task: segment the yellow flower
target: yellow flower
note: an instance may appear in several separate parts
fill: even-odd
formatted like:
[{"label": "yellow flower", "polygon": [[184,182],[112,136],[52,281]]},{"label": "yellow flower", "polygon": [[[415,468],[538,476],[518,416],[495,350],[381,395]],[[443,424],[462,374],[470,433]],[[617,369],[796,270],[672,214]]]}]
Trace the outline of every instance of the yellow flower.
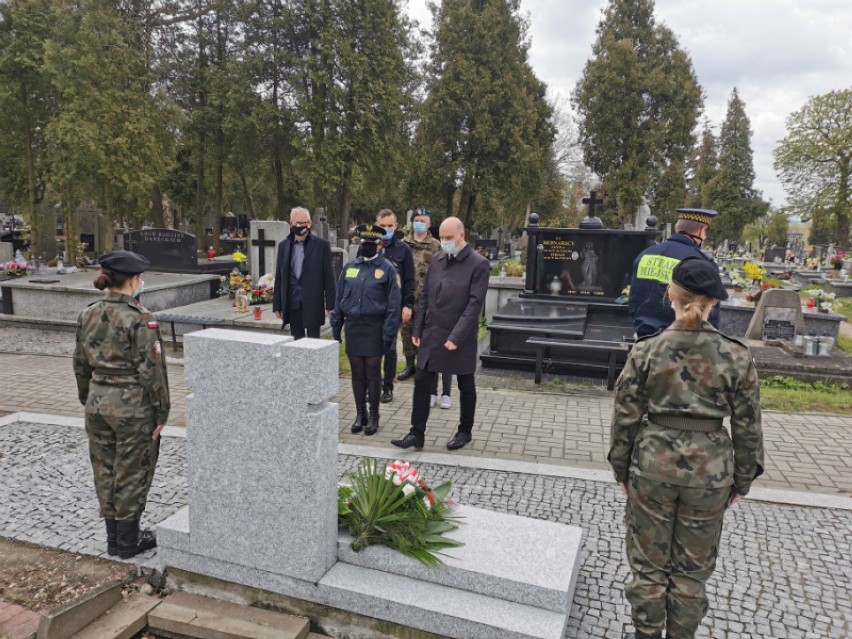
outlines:
[{"label": "yellow flower", "polygon": [[746,262],[743,267],[744,272],[747,279],[757,282],[758,281],[762,281],[764,276],[766,272],[765,269],[760,268],[756,263]]},{"label": "yellow flower", "polygon": [[236,251],[232,254],[232,258],[236,261],[241,262],[246,260],[247,256],[241,252],[240,251]]}]

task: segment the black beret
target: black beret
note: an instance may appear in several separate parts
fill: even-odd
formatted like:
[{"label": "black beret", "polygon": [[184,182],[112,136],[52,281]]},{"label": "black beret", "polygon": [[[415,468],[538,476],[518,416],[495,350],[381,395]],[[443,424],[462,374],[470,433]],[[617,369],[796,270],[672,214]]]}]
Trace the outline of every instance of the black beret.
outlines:
[{"label": "black beret", "polygon": [[117,250],[106,253],[98,259],[98,264],[102,267],[116,273],[135,275],[147,271],[151,265],[149,260],[143,256],[133,252],[125,250]]},{"label": "black beret", "polygon": [[357,235],[359,236],[362,241],[368,241],[377,242],[385,238],[385,229],[381,227],[369,223],[359,225],[355,230]]},{"label": "black beret", "polygon": [[722,300],[728,299],[727,291],[722,283],[718,268],[715,264],[699,257],[690,257],[680,262],[674,269],[672,275],[672,281],[690,292]]}]

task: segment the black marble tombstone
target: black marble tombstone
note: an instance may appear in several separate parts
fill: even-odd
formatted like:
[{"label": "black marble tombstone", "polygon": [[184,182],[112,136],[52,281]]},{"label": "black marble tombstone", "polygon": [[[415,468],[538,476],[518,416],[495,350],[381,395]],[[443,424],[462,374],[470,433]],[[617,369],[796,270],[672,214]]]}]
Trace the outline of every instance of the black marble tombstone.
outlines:
[{"label": "black marble tombstone", "polygon": [[763,259],[763,263],[775,263],[776,259],[780,262],[784,262],[786,255],[786,247],[779,247],[775,246],[770,248],[765,249]]},{"label": "black marble tombstone", "polygon": [[630,283],[633,262],[639,253],[657,240],[660,233],[655,229],[641,231],[609,230],[597,228],[546,228],[538,226],[538,215],[532,215],[526,231],[528,238],[525,290],[519,298],[512,298],[495,314],[489,325],[489,346],[481,356],[483,367],[534,370],[537,347],[526,343],[530,337],[554,340],[574,340],[595,346],[587,350],[548,348],[545,355],[549,371],[574,375],[599,377],[607,374],[609,347],[618,351],[616,362],[619,369],[625,362],[624,344],[632,340],[633,330],[628,308],[623,302],[622,292]]},{"label": "black marble tombstone", "polygon": [[496,260],[498,256],[498,240],[484,239],[477,239],[475,247],[477,251],[489,260]]},{"label": "black marble tombstone", "polygon": [[124,248],[140,254],[149,259],[152,270],[165,272],[195,274],[228,274],[237,264],[234,260],[198,261],[195,236],[178,230],[152,228],[154,229],[131,230],[124,233]]}]

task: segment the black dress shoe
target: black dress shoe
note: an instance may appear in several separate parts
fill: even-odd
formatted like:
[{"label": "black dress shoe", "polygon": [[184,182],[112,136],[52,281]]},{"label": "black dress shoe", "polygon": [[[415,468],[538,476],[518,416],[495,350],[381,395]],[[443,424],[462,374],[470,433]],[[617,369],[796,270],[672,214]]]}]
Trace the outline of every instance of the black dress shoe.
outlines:
[{"label": "black dress shoe", "polygon": [[414,375],[416,371],[414,363],[414,358],[408,358],[407,361],[407,365],[397,378],[400,381],[404,381],[410,378]]},{"label": "black dress shoe", "polygon": [[375,434],[378,430],[379,426],[379,415],[377,410],[373,411],[371,410],[366,424],[364,430],[365,436],[371,436]]},{"label": "black dress shoe", "polygon": [[448,441],[446,445],[447,449],[451,450],[455,450],[460,449],[473,440],[470,433],[459,431],[454,435],[452,439]]},{"label": "black dress shoe", "polygon": [[368,420],[366,410],[362,408],[357,410],[356,417],[351,427],[351,432],[354,434],[360,433],[367,424]]},{"label": "black dress shoe", "polygon": [[393,399],[393,389],[385,389],[382,393],[380,399],[380,403],[390,403]]},{"label": "black dress shoe", "polygon": [[409,433],[401,439],[392,440],[391,442],[393,445],[403,449],[407,449],[413,447],[418,450],[423,449],[423,442],[418,441],[417,437],[413,433]]}]

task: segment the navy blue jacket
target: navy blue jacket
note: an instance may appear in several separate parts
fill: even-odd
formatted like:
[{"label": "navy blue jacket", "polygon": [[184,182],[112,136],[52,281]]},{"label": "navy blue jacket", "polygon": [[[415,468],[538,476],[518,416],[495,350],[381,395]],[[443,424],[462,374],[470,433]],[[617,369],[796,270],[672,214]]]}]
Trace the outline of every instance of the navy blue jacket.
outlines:
[{"label": "navy blue jacket", "polygon": [[389,345],[395,342],[401,321],[401,290],[397,271],[391,262],[380,255],[370,261],[358,257],[344,266],[337,287],[336,303],[330,319],[334,338],[340,340],[344,322],[359,319],[373,319],[382,323],[384,344]]},{"label": "navy blue jacket", "polygon": [[[392,244],[386,244],[381,254],[392,263],[400,277],[402,293],[402,307],[408,307],[413,309],[415,301],[416,282],[415,277],[415,270],[412,251],[409,245],[403,240],[404,234],[397,230]],[[361,256],[360,246],[357,256]]]},{"label": "navy blue jacket", "polygon": [[[325,323],[326,311],[334,308],[335,292],[335,283],[329,242],[318,236],[310,235],[305,241],[303,266],[301,280],[301,306],[304,326],[311,328],[321,326]],[[290,304],[292,300],[290,293],[291,257],[295,240],[291,232],[291,236],[279,243],[274,287],[273,312],[283,312],[283,325],[290,323]]]},{"label": "navy blue jacket", "polygon": [[[703,253],[690,237],[679,233],[674,233],[665,241],[648,248],[638,255],[633,265],[632,278],[629,297],[629,305],[633,321],[634,330],[638,337],[649,335],[669,326],[675,320],[675,314],[670,305],[664,304],[663,299],[674,268],[680,261],[689,257],[698,257],[715,264],[713,260]],[[718,303],[710,313],[709,322],[718,330],[720,321],[720,307]]]}]

